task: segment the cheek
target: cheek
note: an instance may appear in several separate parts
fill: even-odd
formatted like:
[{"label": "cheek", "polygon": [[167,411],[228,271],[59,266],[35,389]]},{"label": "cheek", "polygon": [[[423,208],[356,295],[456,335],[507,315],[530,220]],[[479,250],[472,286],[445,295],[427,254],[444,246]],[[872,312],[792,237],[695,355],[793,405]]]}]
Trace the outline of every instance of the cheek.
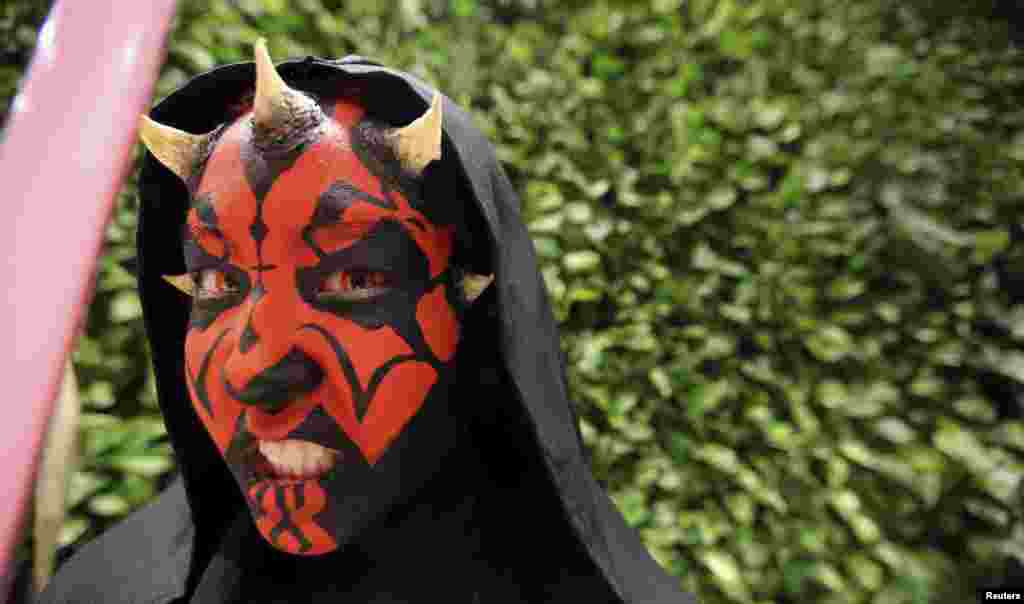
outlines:
[{"label": "cheek", "polygon": [[[341,349],[323,361],[329,386],[319,393],[325,396],[323,406],[358,447],[369,464],[375,464],[423,405],[431,390],[438,383],[440,366],[435,367],[430,359],[418,357],[405,339],[389,326],[368,330],[346,320],[324,314],[319,324],[335,338]],[[444,287],[439,285],[422,297],[414,309],[410,308],[428,346],[442,363],[447,363],[454,354],[459,336],[459,327],[455,313],[445,296]]]},{"label": "cheek", "polygon": [[[389,361],[398,357],[412,354],[412,350],[408,343],[391,327],[387,325],[374,329],[363,327],[352,321],[324,313],[318,313],[322,319],[315,321],[333,336],[340,345],[352,366],[360,388],[368,388],[376,372]],[[330,358],[324,368],[333,373],[337,379],[348,380],[344,370],[345,358]]]},{"label": "cheek", "polygon": [[327,343],[324,337],[312,331],[304,331],[300,341],[305,350],[314,354],[325,374],[324,384],[314,396],[322,396],[321,404],[328,413],[355,443],[360,444],[365,431],[364,422],[372,400],[382,381],[393,369],[395,362],[412,355],[412,350],[406,341],[390,327],[384,326],[377,329],[366,329],[350,321],[320,312],[320,317],[314,322],[335,340],[337,349]]},{"label": "cheek", "polygon": [[226,451],[234,437],[238,419],[243,407],[226,394],[221,378],[222,369],[232,349],[236,344],[236,339],[232,333],[222,328],[212,327],[204,332],[191,329],[185,343],[186,373],[186,383],[193,406],[200,419],[222,453]]},{"label": "cheek", "polygon": [[426,363],[412,361],[399,364],[384,377],[371,403],[361,427],[358,444],[369,464],[373,466],[422,406],[430,390],[437,381],[437,372]]},{"label": "cheek", "polygon": [[430,348],[441,361],[447,363],[454,355],[459,339],[460,330],[457,318],[454,310],[447,299],[444,285],[437,285],[433,290],[423,296],[418,303],[416,309],[416,319]]}]

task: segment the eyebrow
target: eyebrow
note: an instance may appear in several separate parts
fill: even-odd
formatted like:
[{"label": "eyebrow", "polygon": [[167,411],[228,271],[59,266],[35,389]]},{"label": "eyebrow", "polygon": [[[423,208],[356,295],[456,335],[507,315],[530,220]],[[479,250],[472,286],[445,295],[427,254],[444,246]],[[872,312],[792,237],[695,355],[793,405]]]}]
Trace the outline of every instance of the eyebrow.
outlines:
[{"label": "eyebrow", "polygon": [[397,206],[391,201],[387,199],[382,199],[359,189],[344,181],[335,181],[317,198],[317,204],[309,224],[310,229],[342,223],[342,214],[353,205],[358,202],[364,202],[387,210],[396,210]]}]

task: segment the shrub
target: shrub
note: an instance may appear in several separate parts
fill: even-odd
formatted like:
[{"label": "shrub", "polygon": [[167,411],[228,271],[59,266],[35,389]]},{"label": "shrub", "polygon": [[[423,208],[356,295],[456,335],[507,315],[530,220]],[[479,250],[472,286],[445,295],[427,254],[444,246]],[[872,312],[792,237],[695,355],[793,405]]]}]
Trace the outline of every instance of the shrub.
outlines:
[{"label": "shrub", "polygon": [[[952,9],[925,2],[810,0],[675,0],[556,2],[540,0],[412,0],[384,8],[377,3],[318,0],[212,3],[182,1],[157,97],[216,64],[248,59],[256,36],[267,35],[275,57],[358,53],[423,76],[472,111],[493,142],[519,190],[563,331],[570,375],[596,471],[658,559],[708,604],[735,602],[882,603],[968,601],[979,582],[998,575],[1006,559],[1024,559],[1020,490],[1024,444],[1024,224],[1024,114],[1019,107],[1024,62],[1007,29],[984,2]],[[89,325],[75,358],[88,410],[82,426],[84,462],[73,482],[66,540],[93,533],[151,496],[171,463],[154,404],[133,280],[119,264],[131,257],[135,205],[129,184],[111,226]],[[13,88],[10,70],[0,73],[5,102]]]}]

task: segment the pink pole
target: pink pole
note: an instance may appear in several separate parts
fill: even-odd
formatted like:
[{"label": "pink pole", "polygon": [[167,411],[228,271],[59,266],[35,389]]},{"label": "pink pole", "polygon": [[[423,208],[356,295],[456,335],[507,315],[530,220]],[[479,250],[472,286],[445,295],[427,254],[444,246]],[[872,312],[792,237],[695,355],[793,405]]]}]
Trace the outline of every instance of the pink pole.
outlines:
[{"label": "pink pole", "polygon": [[0,258],[0,281],[6,291],[5,309],[0,315],[0,334],[6,342],[0,357],[0,378],[4,383],[4,412],[0,427],[0,598],[7,597],[12,548],[17,543],[43,437],[77,325],[84,316],[105,228],[122,181],[130,167],[139,114],[147,107],[164,53],[164,43],[174,11],[175,0],[57,0],[42,30],[28,76],[14,102],[0,153],[0,216]]}]

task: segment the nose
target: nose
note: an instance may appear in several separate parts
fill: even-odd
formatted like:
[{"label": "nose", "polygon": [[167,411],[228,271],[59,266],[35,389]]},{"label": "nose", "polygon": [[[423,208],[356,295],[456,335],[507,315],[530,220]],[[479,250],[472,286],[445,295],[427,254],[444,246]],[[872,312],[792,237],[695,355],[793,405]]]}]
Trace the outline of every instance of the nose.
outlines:
[{"label": "nose", "polygon": [[264,411],[272,414],[283,410],[291,401],[316,389],[323,380],[324,374],[318,363],[300,349],[293,347],[281,360],[252,377],[244,387],[239,390],[234,387],[226,375],[223,376],[224,387],[229,395],[245,404],[259,407]]}]

